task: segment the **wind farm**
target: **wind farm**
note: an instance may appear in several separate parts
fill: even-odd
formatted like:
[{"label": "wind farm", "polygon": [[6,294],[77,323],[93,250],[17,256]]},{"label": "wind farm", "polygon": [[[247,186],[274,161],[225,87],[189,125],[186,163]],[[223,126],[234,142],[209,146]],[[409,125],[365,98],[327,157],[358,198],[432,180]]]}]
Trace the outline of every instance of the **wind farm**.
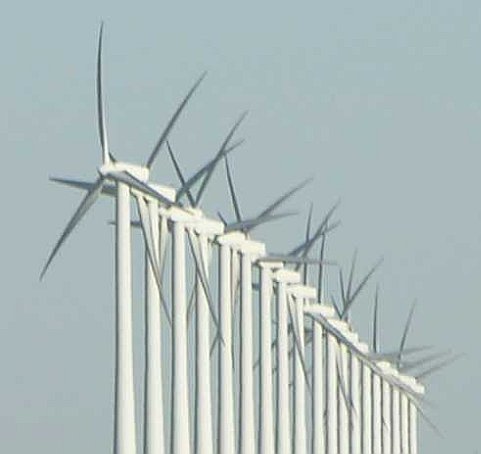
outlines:
[{"label": "wind farm", "polygon": [[[372,338],[370,345],[362,340],[352,321],[351,310],[382,264],[380,258],[359,279],[355,278],[358,255],[355,251],[347,274],[329,253],[329,238],[341,223],[336,217],[339,201],[335,201],[314,227],[312,204],[305,223],[299,225],[299,243],[280,252],[269,252],[269,245],[255,239],[255,229],[297,214],[297,210],[280,211],[282,206],[300,195],[311,178],[284,189],[276,199],[253,215],[245,216],[236,189],[233,151],[241,148],[244,139],[237,137],[247,114],[241,114],[222,140],[214,155],[190,177],[184,174],[169,136],[205,82],[206,73],[197,78],[176,107],[143,165],[119,161],[109,145],[102,72],[103,26],[100,27],[97,52],[96,85],[100,164],[94,181],[54,177],[53,181],[83,192],[84,196],[51,251],[40,274],[40,279],[54,279],[55,258],[66,241],[83,241],[70,236],[93,205],[104,196],[114,201],[115,318],[114,427],[113,453],[118,454],[214,454],[301,454],[418,453],[419,419],[424,419],[435,428],[425,412],[426,400],[423,379],[451,363],[457,356],[425,346],[407,346],[416,306],[413,302],[403,328],[398,350],[384,351],[380,342],[381,327],[379,321],[380,292],[378,287],[373,295]],[[132,305],[132,235],[141,233],[144,257],[145,315],[145,353],[142,440],[137,439],[138,418],[135,411]],[[231,221],[225,213],[204,214],[202,204],[214,172],[223,172],[234,217]],[[178,189],[151,181],[149,172],[161,153],[168,155],[179,181]],[[161,332],[169,337],[170,362],[162,361]],[[326,283],[328,275],[338,278],[339,294],[330,293]],[[130,209],[132,199],[137,212]]]}]

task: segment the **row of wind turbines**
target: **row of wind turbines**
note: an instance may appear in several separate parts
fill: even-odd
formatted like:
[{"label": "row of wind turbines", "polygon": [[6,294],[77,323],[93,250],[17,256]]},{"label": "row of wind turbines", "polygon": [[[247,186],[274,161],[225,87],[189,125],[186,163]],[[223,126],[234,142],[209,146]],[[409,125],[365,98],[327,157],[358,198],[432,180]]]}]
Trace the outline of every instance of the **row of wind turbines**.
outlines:
[{"label": "row of wind turbines", "polygon": [[[115,199],[116,314],[114,454],[137,454],[133,369],[132,284],[132,230],[140,227],[145,247],[146,308],[143,449],[145,454],[253,454],[279,454],[418,453],[418,413],[429,421],[423,412],[424,386],[418,381],[454,360],[443,352],[418,356],[429,347],[405,348],[415,305],[409,313],[398,351],[380,352],[378,337],[378,289],[375,296],[372,349],[360,341],[350,322],[350,310],[381,262],[377,263],[355,284],[356,253],[347,276],[336,264],[325,259],[327,235],[340,224],[333,220],[338,202],[327,213],[314,230],[312,205],[308,216],[304,239],[287,253],[267,254],[265,245],[251,238],[252,231],[258,226],[295,214],[277,209],[310,181],[306,180],[285,193],[254,217],[244,217],[236,194],[229,155],[244,142],[233,139],[246,114],[242,114],[229,131],[213,158],[188,179],[183,173],[169,141],[170,132],[205,77],[204,73],[193,85],[171,117],[144,166],[118,161],[109,149],[102,92],[102,25],[99,34],[97,61],[97,109],[102,162],[94,183],[55,177],[55,181],[87,192],[52,250],[41,273],[42,279],[67,238],[102,194]],[[206,217],[200,207],[213,173],[223,162],[235,218],[231,223],[218,212],[219,221]],[[177,190],[149,181],[151,168],[162,149],[168,153],[181,184]],[[326,295],[326,268],[338,271],[340,296]],[[169,330],[170,366],[162,360],[162,331]],[[168,367],[171,391],[167,392],[162,373]],[[194,273],[194,287],[188,292],[189,265]],[[139,220],[132,219],[131,198],[135,200]],[[216,253],[217,276],[212,277],[212,254]],[[195,366],[189,366],[189,353],[194,350]],[[165,269],[170,268],[171,286],[165,279]],[[316,287],[308,284],[316,269]],[[189,323],[195,323],[194,336],[189,335]]]}]

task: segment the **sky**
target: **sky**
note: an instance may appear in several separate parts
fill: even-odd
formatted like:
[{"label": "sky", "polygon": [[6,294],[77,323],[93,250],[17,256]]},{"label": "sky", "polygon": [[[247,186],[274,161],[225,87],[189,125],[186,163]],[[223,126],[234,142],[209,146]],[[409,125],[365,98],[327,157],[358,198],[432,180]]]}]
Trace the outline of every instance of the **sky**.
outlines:
[{"label": "sky", "polygon": [[[382,256],[384,263],[353,309],[353,323],[363,339],[369,341],[375,283],[380,283],[381,347],[397,348],[412,301],[418,301],[407,345],[430,345],[464,355],[458,362],[426,380],[426,412],[442,433],[442,438],[421,421],[420,452],[474,452],[478,447],[481,366],[476,346],[480,339],[481,210],[478,203],[481,138],[481,76],[481,5],[477,1],[331,2],[244,2],[231,5],[217,1],[196,5],[155,2],[26,0],[4,5],[0,25],[0,143],[2,154],[0,264],[3,303],[0,315],[0,441],[5,452],[73,453],[104,453],[112,449],[113,378],[113,266],[112,203],[106,199],[98,203],[72,236],[41,283],[38,278],[46,257],[79,200],[80,194],[47,181],[51,175],[94,180],[101,157],[96,127],[95,84],[96,42],[100,20],[105,20],[104,77],[109,141],[116,157],[132,162],[145,162],[173,109],[197,77],[207,69],[208,75],[170,138],[185,173],[192,173],[213,154],[232,124],[244,110],[250,111],[238,134],[247,141],[230,159],[243,212],[252,216],[284,190],[311,175],[315,180],[288,205],[302,214],[258,230],[255,236],[271,251],[288,250],[302,237],[309,204],[313,202],[316,221],[339,198],[341,224],[328,243],[328,256],[347,269],[354,250],[358,251],[359,274]],[[202,208],[213,217],[219,209],[232,219],[223,171],[216,172]],[[174,186],[179,184],[164,152],[153,167],[153,179]],[[141,271],[136,271],[135,302],[136,349],[140,350],[142,321]],[[141,268],[140,240],[135,240],[137,268]],[[335,292],[337,275],[330,273],[330,284]],[[141,361],[137,358],[136,379],[140,382]]]}]

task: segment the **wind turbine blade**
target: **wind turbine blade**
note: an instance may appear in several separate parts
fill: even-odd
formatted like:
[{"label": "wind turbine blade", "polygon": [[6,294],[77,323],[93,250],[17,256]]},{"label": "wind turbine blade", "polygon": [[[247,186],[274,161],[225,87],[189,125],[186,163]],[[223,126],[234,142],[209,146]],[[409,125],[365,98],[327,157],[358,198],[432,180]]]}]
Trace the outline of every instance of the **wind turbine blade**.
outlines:
[{"label": "wind turbine blade", "polygon": [[99,197],[104,183],[104,177],[99,177],[93,187],[91,188],[82,201],[71,218],[53,249],[40,275],[40,280],[42,280],[50,264],[60,248],[76,226]]},{"label": "wind turbine blade", "polygon": [[233,180],[229,163],[229,162],[226,155],[224,158],[226,171],[229,190],[236,217],[238,223],[242,222],[242,217],[237,197],[236,196]]},{"label": "wind turbine blade", "polygon": [[341,311],[333,295],[331,293],[331,303],[337,314],[340,319],[341,317]]},{"label": "wind turbine blade", "polygon": [[[95,182],[90,182],[72,179],[52,177],[50,177],[49,180],[54,182],[60,184],[77,189],[88,191],[95,185]],[[102,193],[111,196],[116,196],[116,190],[114,185],[108,184],[105,182],[102,189]]]},{"label": "wind turbine blade", "polygon": [[[234,314],[236,311],[238,289],[240,286],[240,262],[239,255],[233,250],[231,258],[231,283],[232,281],[231,291],[232,313]],[[234,326],[236,325],[231,325]]]},{"label": "wind turbine blade", "polygon": [[[186,191],[193,187],[209,170],[213,166],[217,164],[218,160],[217,155],[194,174],[194,175],[187,180],[186,184],[181,187],[177,192],[177,202],[186,194]],[[245,142],[244,138],[235,142],[231,145],[227,147],[221,157],[226,156]]]},{"label": "wind turbine blade", "polygon": [[182,101],[170,119],[162,133],[149,158],[145,166],[150,169],[160,150],[165,141],[167,140],[168,136],[186,105],[206,75],[205,71],[197,80]]},{"label": "wind turbine blade", "polygon": [[142,196],[138,195],[136,198],[140,221],[141,226],[148,258],[156,281],[163,309],[167,317],[170,326],[172,323],[170,314],[163,292],[163,288],[159,264],[155,250],[155,245],[152,227],[152,222],[146,202]]},{"label": "wind turbine blade", "polygon": [[271,213],[279,206],[284,202],[306,186],[309,183],[314,179],[312,177],[303,181],[299,184],[285,193],[271,204],[263,211],[258,216],[261,217],[267,215]]},{"label": "wind turbine blade", "polygon": [[337,348],[336,353],[337,358],[336,365],[337,373],[339,386],[345,403],[348,408],[352,411],[357,412],[349,395],[347,391],[347,383],[342,366],[341,369],[339,366],[342,360],[341,356]]},{"label": "wind turbine blade", "polygon": [[437,426],[436,426],[426,414],[416,400],[412,400],[412,401],[422,418],[431,428],[439,437],[444,438],[444,436]]},{"label": "wind turbine blade", "polygon": [[[371,359],[378,360],[384,360],[393,362],[397,360],[399,354],[399,350],[395,350],[397,351],[392,351],[380,353],[376,353],[374,352],[369,355]],[[429,350],[433,348],[433,346],[421,346],[417,347],[414,347],[403,350],[403,355],[406,356],[418,353],[424,351]]]},{"label": "wind turbine blade", "polygon": [[103,28],[104,24],[101,22],[99,34],[98,46],[97,61],[97,77],[96,81],[97,91],[97,99],[98,121],[99,136],[101,144],[102,152],[102,158],[104,164],[108,163],[110,159],[107,136],[106,132],[104,108],[103,104],[102,81],[102,54],[103,32]]},{"label": "wind turbine blade", "polygon": [[217,332],[212,342],[210,347],[209,356],[212,357],[212,356],[215,351],[215,347],[216,347],[219,340],[219,337]]},{"label": "wind turbine blade", "polygon": [[177,206],[176,204],[149,186],[145,183],[126,171],[116,172],[109,173],[107,177],[112,179],[126,184],[132,188],[142,192],[144,194],[152,197],[168,207],[173,205]]},{"label": "wind turbine blade", "polygon": [[[262,257],[258,259],[258,262],[279,262],[301,264],[307,264],[318,265],[321,260],[309,257],[298,257],[281,254],[270,254],[272,255]],[[331,261],[324,261],[322,265],[336,265],[336,263]]]},{"label": "wind turbine blade", "polygon": [[[202,255],[202,251],[198,247],[197,240],[194,233],[189,229],[187,229],[189,243],[192,254],[193,255],[197,274],[200,278],[200,282],[206,295],[209,309],[212,317],[216,326],[217,331],[220,333],[220,327],[218,319],[217,319],[214,307],[214,300],[212,296],[208,282],[207,273]],[[221,337],[221,341],[224,343],[222,336]]]},{"label": "wind turbine blade", "polygon": [[373,352],[377,354],[379,350],[378,333],[378,307],[379,289],[379,285],[376,286],[375,299],[374,311],[373,324]]},{"label": "wind turbine blade", "polygon": [[347,316],[348,312],[352,306],[353,303],[358,295],[362,290],[372,275],[377,269],[380,265],[382,263],[383,259],[381,258],[370,270],[362,280],[347,303],[342,314],[343,319]]},{"label": "wind turbine blade", "polygon": [[225,155],[225,151],[232,137],[246,116],[248,112],[244,112],[233,126],[224,140],[217,154],[214,159],[213,163],[207,171],[201,184],[201,186],[197,194],[196,203],[197,207],[200,203],[203,195],[208,184],[210,180],[214,170],[221,158]]},{"label": "wind turbine blade", "polygon": [[[167,139],[166,143],[169,155],[181,184],[183,187],[185,184],[185,179],[181,170],[178,162],[175,157],[169,141]],[[193,205],[194,207],[194,199],[190,190],[187,190],[187,196],[192,207]]]},{"label": "wind turbine blade", "polygon": [[451,358],[441,362],[426,370],[416,376],[416,379],[422,379],[431,375],[441,369],[450,365],[456,361],[463,356],[462,354],[458,354]]},{"label": "wind turbine blade", "polygon": [[324,302],[324,290],[325,292],[324,285],[324,264],[325,250],[326,236],[324,233],[322,236],[320,252],[319,257],[318,280],[317,292],[318,298],[318,302],[320,303]]},{"label": "wind turbine blade", "polygon": [[412,320],[416,303],[416,301],[414,301],[411,307],[404,329],[400,344],[399,352],[397,360],[397,366],[399,367],[401,363],[402,359],[402,356],[405,345],[407,338],[408,333]]},{"label": "wind turbine blade", "polygon": [[217,215],[220,220],[221,220],[224,225],[228,224],[227,223],[227,222],[224,216],[219,212],[217,212]]},{"label": "wind turbine blade", "polygon": [[162,279],[165,275],[166,261],[166,252],[169,235],[167,218],[164,216],[160,216],[160,224],[159,247],[159,266]]},{"label": "wind turbine blade", "polygon": [[258,217],[245,220],[241,222],[237,222],[226,225],[224,230],[226,234],[231,231],[235,231],[239,230],[247,233],[251,231],[255,228],[263,224],[277,220],[287,217],[297,215],[296,211],[276,214],[266,215],[262,217]]},{"label": "wind turbine blade", "polygon": [[[311,202],[308,216],[306,226],[305,241],[308,242],[310,238],[311,225],[312,221],[313,207],[313,203]],[[303,271],[303,281],[304,285],[307,285],[308,277],[308,264],[304,262]]]},{"label": "wind turbine blade", "polygon": [[352,288],[354,273],[355,268],[357,259],[357,248],[354,252],[351,264],[351,267],[348,280],[348,284],[346,294],[347,299],[350,299]]},{"label": "wind turbine blade", "polygon": [[384,259],[380,258],[373,266],[363,279],[359,284],[354,292],[351,296],[350,300],[354,300],[362,290],[371,277],[379,267],[382,263]]},{"label": "wind turbine blade", "polygon": [[300,360],[303,373],[308,390],[311,392],[311,388],[306,364],[305,361],[304,355],[302,351],[300,340],[300,330],[297,324],[296,318],[294,314],[293,301],[291,295],[288,299],[288,310],[289,316],[293,330],[292,329],[293,334],[295,347],[298,352]]},{"label": "wind turbine blade", "polygon": [[343,273],[341,268],[339,268],[339,284],[341,295],[342,308],[343,310],[344,311],[347,305],[346,294],[344,282]]},{"label": "wind turbine blade", "polygon": [[190,325],[190,322],[192,318],[192,315],[194,311],[194,303],[197,287],[197,282],[196,280],[193,286],[189,297],[187,311],[187,315],[188,325]]},{"label": "wind turbine blade", "polygon": [[398,367],[403,373],[418,367],[447,356],[451,355],[451,351],[447,350],[449,351],[440,352],[430,355],[424,357],[420,359],[413,361],[405,361],[401,363]]},{"label": "wind turbine blade", "polygon": [[[307,256],[319,238],[325,237],[328,233],[338,227],[342,222],[338,221],[333,224],[329,225],[327,223],[323,226],[322,231],[319,227],[315,234],[308,242],[304,243],[304,249],[297,252],[303,257]],[[301,265],[295,265],[295,271],[299,271]],[[317,238],[313,241],[314,236],[315,237]],[[299,254],[294,254],[297,255]]]},{"label": "wind turbine blade", "polygon": [[314,234],[308,242],[304,242],[299,245],[289,252],[289,255],[297,255],[304,251],[308,251],[304,253],[308,254],[315,243],[321,236],[323,233],[327,233],[327,225],[330,219],[340,203],[338,200],[330,209],[324,217]]},{"label": "wind turbine blade", "polygon": [[306,225],[306,232],[305,236],[306,242],[309,240],[310,236],[311,226],[312,222],[313,208],[313,203],[311,202],[310,206],[307,220]]}]

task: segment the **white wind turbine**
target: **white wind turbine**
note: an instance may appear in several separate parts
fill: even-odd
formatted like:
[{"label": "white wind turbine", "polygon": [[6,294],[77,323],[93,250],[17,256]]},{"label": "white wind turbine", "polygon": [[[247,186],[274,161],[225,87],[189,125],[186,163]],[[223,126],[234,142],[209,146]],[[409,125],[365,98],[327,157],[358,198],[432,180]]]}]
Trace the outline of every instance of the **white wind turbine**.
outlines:
[{"label": "white wind turbine", "polygon": [[[180,104],[168,123],[144,167],[118,161],[114,158],[109,149],[105,121],[102,91],[102,47],[103,23],[100,28],[97,58],[97,97],[98,125],[102,154],[102,164],[98,169],[99,176],[94,183],[77,182],[70,180],[57,180],[63,183],[82,188],[88,191],[55,245],[40,275],[41,280],[60,248],[84,216],[103,192],[116,196],[116,341],[115,386],[114,448],[115,454],[136,454],[135,415],[133,373],[132,327],[131,243],[130,194],[134,195],[137,203],[145,243],[151,271],[150,276],[156,281],[160,298],[165,301],[162,295],[159,263],[159,259],[156,249],[156,235],[155,230],[158,220],[155,208],[157,204],[169,207],[178,205],[148,183],[150,169],[158,153],[165,142],[177,119],[202,80],[205,74],[199,78]],[[152,325],[149,331],[151,337],[147,341],[147,348],[155,349],[146,355],[154,362],[146,370],[153,375],[145,381],[156,389],[145,390],[151,394],[158,394],[148,401],[153,403],[160,392],[158,379],[160,372],[156,360],[160,355],[160,345],[154,338],[159,334]],[[147,437],[150,441],[149,426],[155,431],[160,430],[159,405],[155,411],[146,411],[146,423]],[[146,448],[146,451],[158,454],[164,452],[158,441],[155,449]],[[151,291],[150,295],[156,294]],[[155,296],[150,297],[155,300]]]}]

